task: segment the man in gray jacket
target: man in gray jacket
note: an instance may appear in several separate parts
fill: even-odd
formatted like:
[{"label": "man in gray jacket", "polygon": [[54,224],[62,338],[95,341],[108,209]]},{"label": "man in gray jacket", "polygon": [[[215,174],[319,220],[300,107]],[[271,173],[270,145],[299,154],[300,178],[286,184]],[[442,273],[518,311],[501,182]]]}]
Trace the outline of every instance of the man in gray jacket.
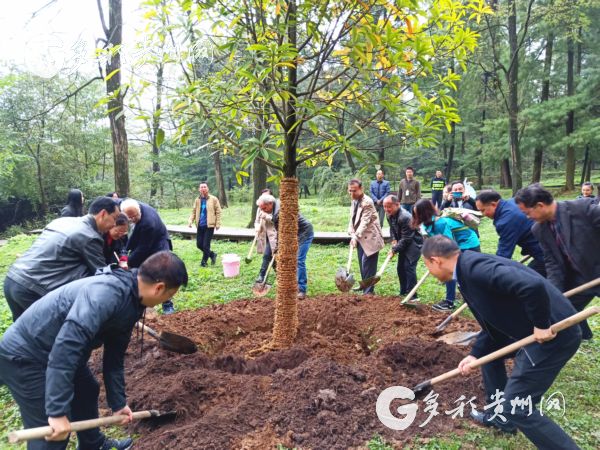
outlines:
[{"label": "man in gray jacket", "polygon": [[34,302],[51,291],[69,282],[94,274],[96,270],[106,265],[103,253],[103,234],[112,228],[119,213],[119,207],[113,199],[105,197],[97,197],[90,206],[88,215],[78,218],[59,218],[48,224],[40,236],[33,244],[9,269],[4,282],[4,293],[13,316],[13,322]]},{"label": "man in gray jacket", "polygon": [[[66,450],[72,421],[98,418],[98,404],[99,386],[87,363],[92,351],[103,345],[103,361],[102,368],[107,402],[114,414],[127,416],[123,423],[129,422],[133,416],[125,395],[124,358],[134,325],[141,317],[146,307],[153,307],[172,297],[181,285],[186,285],[188,278],[184,263],[173,253],[165,251],[154,254],[138,268],[128,271],[117,269],[113,272],[108,268],[101,274],[72,282],[53,291],[35,303],[6,331],[0,344],[0,385],[5,383],[19,407],[24,426],[28,428],[50,425],[54,433],[46,440],[33,440],[28,443],[28,450]],[[132,439],[115,440],[108,438],[96,428],[78,433],[79,450],[124,450],[131,447]]]}]

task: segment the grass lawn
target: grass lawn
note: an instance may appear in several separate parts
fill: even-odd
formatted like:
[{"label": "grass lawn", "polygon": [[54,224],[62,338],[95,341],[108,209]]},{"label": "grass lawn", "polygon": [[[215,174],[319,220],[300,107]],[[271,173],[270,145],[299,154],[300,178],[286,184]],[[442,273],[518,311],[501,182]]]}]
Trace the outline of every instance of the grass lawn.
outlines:
[{"label": "grass lawn", "polygon": [[[577,442],[583,449],[597,449],[600,436],[597,426],[600,416],[598,409],[600,397],[600,385],[597,374],[600,370],[600,345],[597,338],[600,333],[600,317],[596,317],[590,322],[596,334],[595,341],[585,343],[567,365],[549,392],[561,391],[566,400],[566,415],[556,420]],[[174,298],[177,309],[194,309],[217,303],[226,303],[233,300],[252,296],[251,287],[259,269],[261,257],[257,255],[249,265],[242,264],[240,277],[225,280],[220,266],[200,268],[200,254],[192,240],[174,239],[174,250],[186,263],[190,277],[190,284]],[[469,421],[463,420],[467,434],[460,436],[442,436],[424,441],[416,440],[410,448],[439,449],[477,448],[498,449],[519,449],[532,448],[522,434],[515,437],[505,437],[493,432],[470,425]],[[334,275],[337,268],[345,264],[347,256],[347,247],[313,245],[308,254],[307,263],[309,279],[308,295],[313,295],[337,292],[334,283]],[[324,205],[316,199],[301,200],[301,212],[315,224],[315,230],[330,231],[342,231],[346,228],[349,206]],[[19,254],[23,253],[31,244],[35,238],[31,236],[19,235],[0,248],[0,280]],[[4,435],[7,431],[21,426],[18,412],[6,388],[0,386],[0,435]],[[228,226],[245,226],[249,218],[247,207],[235,206],[225,209],[223,223]],[[420,290],[421,300],[430,303],[441,300],[445,294],[444,286],[429,278]],[[399,287],[394,267],[388,267],[381,282],[377,286],[377,293],[387,295],[397,295]],[[481,224],[482,252],[495,253],[497,238],[490,220],[485,219]],[[250,243],[235,243],[224,241],[214,241],[214,249],[218,254],[233,253],[243,256],[247,254]],[[162,210],[161,214],[165,222],[171,224],[186,224],[190,210]],[[0,336],[11,323],[9,310],[4,299],[0,297]],[[371,450],[389,448],[375,435],[368,446]],[[421,261],[418,270],[419,278],[426,271]],[[1,442],[0,448],[9,448],[7,443]],[[274,297],[276,289],[272,289],[268,296]],[[356,259],[353,270],[358,271]],[[594,304],[600,304],[597,298]]]}]

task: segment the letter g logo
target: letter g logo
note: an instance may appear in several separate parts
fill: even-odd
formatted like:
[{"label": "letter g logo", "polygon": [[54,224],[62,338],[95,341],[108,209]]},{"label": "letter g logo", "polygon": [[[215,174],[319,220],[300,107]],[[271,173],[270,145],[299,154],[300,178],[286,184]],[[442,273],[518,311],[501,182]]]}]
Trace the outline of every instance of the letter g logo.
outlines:
[{"label": "letter g logo", "polygon": [[418,408],[417,403],[411,403],[406,405],[402,405],[397,408],[397,412],[405,417],[399,419],[393,415],[390,408],[393,400],[397,399],[410,400],[414,400],[415,396],[414,392],[410,389],[403,386],[392,386],[381,392],[376,403],[376,412],[379,420],[388,428],[399,431],[404,430],[410,426],[415,419]]}]

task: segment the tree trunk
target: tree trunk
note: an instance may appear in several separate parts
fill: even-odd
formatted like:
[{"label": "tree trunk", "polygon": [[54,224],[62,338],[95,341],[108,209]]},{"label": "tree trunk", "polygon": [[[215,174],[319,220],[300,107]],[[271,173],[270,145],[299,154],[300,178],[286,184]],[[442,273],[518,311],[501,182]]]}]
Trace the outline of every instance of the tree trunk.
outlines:
[{"label": "tree trunk", "polygon": [[590,180],[586,178],[588,172],[589,158],[589,145],[586,145],[585,149],[583,166],[582,169],[580,185],[584,183],[585,181],[589,181]]},{"label": "tree trunk", "polygon": [[160,62],[157,68],[157,74],[156,78],[157,80],[156,92],[157,96],[152,121],[152,131],[151,135],[152,139],[152,172],[150,197],[153,198],[156,196],[160,182],[159,181],[160,163],[159,165],[160,149],[157,140],[160,127],[160,123],[162,103],[163,77],[164,67],[164,63]]},{"label": "tree trunk", "polygon": [[[121,68],[120,51],[115,51],[107,61],[105,77],[112,75],[106,82],[106,92],[111,98],[107,105],[113,148],[115,183],[115,189],[121,198],[129,196],[130,188],[128,161],[128,145],[123,104],[124,94],[121,83]],[[122,44],[122,0],[109,0],[109,28],[103,26],[105,32],[106,40],[105,49],[120,48]],[[97,0],[103,25],[105,23],[100,0]]]},{"label": "tree trunk", "polygon": [[[284,177],[281,182],[280,189],[280,207],[278,232],[277,271],[277,289],[273,332],[271,348],[287,348],[292,345],[297,333],[298,322],[297,299],[298,287],[297,280],[298,224],[298,181],[296,177],[297,142],[298,134],[296,106],[297,84],[297,66],[294,64],[288,68],[289,96],[285,109],[285,149],[283,171]],[[287,0],[289,18],[287,23],[288,43],[292,49],[297,49],[296,0]]]},{"label": "tree trunk", "polygon": [[[575,190],[574,180],[575,174],[575,149],[573,144],[569,143],[567,147],[566,160],[566,190]],[[570,37],[567,42],[567,95],[570,96],[574,95],[574,45],[573,41]],[[568,113],[566,123],[566,135],[568,136],[572,134],[574,130],[574,111],[570,110]]]},{"label": "tree trunk", "polygon": [[508,158],[503,158],[502,162],[501,163],[501,174],[500,187],[503,188],[510,188],[512,185],[512,180],[510,168],[510,162]]},{"label": "tree trunk", "polygon": [[254,222],[256,218],[256,201],[260,196],[262,190],[266,187],[267,173],[267,166],[263,162],[258,159],[254,159],[253,163],[252,172],[253,194],[251,205],[250,204],[251,216],[250,223],[248,224],[248,228],[252,228],[254,226]]},{"label": "tree trunk", "polygon": [[509,44],[510,48],[511,62],[507,75],[507,79],[509,99],[508,103],[509,109],[509,139],[513,173],[511,183],[513,195],[522,187],[521,156],[519,145],[519,132],[518,127],[519,123],[518,84],[518,69],[519,51],[517,39],[516,12],[516,0],[509,0],[508,33]]},{"label": "tree trunk", "polygon": [[[542,84],[541,99],[540,99],[542,103],[549,99],[550,76],[553,50],[554,35],[553,33],[549,33],[546,40],[544,65],[543,72],[543,76],[544,76]],[[539,144],[534,151],[534,158],[532,178],[532,182],[535,183],[540,182],[543,163],[543,147]]]},{"label": "tree trunk", "polygon": [[[40,198],[40,211],[42,216],[45,216],[48,211],[48,205],[44,187],[43,184],[43,177],[41,161],[41,148],[39,142],[37,145],[36,155],[34,159],[36,166],[36,175],[38,186]],[[42,121],[43,124],[43,118]]]},{"label": "tree trunk", "polygon": [[450,143],[448,153],[448,157],[446,167],[446,176],[449,183],[452,179],[452,172],[454,159],[455,147],[456,136],[455,125],[456,124],[452,123],[451,128],[450,139]]},{"label": "tree trunk", "polygon": [[221,164],[220,155],[220,151],[213,151],[213,159],[215,167],[215,171],[217,187],[217,195],[222,208],[228,208],[227,198],[224,181]]}]

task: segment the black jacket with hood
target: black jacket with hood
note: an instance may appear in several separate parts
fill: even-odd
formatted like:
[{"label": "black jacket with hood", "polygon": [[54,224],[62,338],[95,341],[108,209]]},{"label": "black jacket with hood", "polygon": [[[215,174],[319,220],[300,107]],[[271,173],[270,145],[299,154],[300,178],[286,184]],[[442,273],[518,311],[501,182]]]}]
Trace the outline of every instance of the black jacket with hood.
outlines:
[{"label": "black jacket with hood", "polygon": [[75,281],[56,289],[36,302],[6,331],[0,344],[0,357],[37,365],[46,372],[45,396],[46,414],[50,417],[69,415],[74,393],[74,376],[79,367],[87,363],[93,349],[104,345],[103,358],[103,374],[107,401],[113,412],[122,409],[126,404],[124,369],[124,358],[134,325],[141,317],[145,307],[141,304],[138,294],[137,269],[130,272],[120,269],[113,270],[106,269],[105,273]]}]

